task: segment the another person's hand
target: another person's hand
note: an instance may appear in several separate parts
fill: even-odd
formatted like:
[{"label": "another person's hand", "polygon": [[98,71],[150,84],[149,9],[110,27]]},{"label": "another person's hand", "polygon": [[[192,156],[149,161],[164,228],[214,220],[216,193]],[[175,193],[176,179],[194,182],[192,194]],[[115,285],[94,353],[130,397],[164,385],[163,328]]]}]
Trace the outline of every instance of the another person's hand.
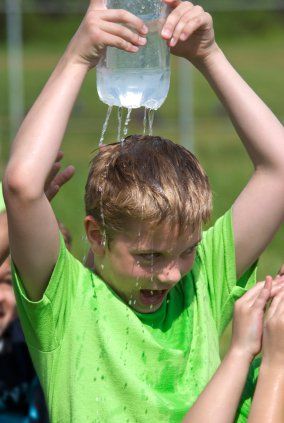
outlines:
[{"label": "another person's hand", "polygon": [[15,297],[12,286],[11,280],[11,276],[10,259],[8,258],[0,267],[0,335],[1,337],[10,324],[16,317],[16,302]]},{"label": "another person's hand", "polygon": [[269,366],[278,366],[283,370],[284,362],[284,288],[274,297],[265,318],[264,324],[262,353],[263,357],[263,362]]},{"label": "another person's hand", "polygon": [[202,7],[191,3],[187,1],[173,0],[163,0],[172,10],[165,23],[162,30],[162,37],[167,40],[173,54],[179,56],[183,57],[189,60],[194,64],[207,58],[210,54],[218,49],[215,38],[211,15],[204,11]]},{"label": "another person's hand", "polygon": [[82,63],[89,68],[96,66],[106,47],[111,46],[125,51],[134,53],[138,51],[140,46],[146,45],[146,36],[148,29],[142,20],[129,12],[125,10],[115,9],[107,9],[104,0],[91,0],[88,10],[78,30],[70,43],[68,50],[77,63]]},{"label": "another person's hand", "polygon": [[233,326],[233,331],[231,345],[231,349],[237,350],[248,355],[249,360],[253,359],[255,355],[259,353],[261,349],[261,340],[263,328],[263,317],[266,304],[271,295],[272,283],[272,278],[267,276],[265,283],[261,282],[256,285],[242,296],[239,300],[236,301],[234,309]]},{"label": "another person's hand", "polygon": [[49,201],[51,201],[59,191],[62,186],[70,180],[73,176],[75,172],[75,168],[70,165],[63,170],[59,173],[61,166],[61,161],[63,157],[63,153],[60,151],[57,156],[56,160],[52,167],[47,180],[45,184],[45,194]]},{"label": "another person's hand", "polygon": [[263,322],[265,309],[269,299],[279,297],[284,294],[284,277],[277,278],[273,280],[271,276],[267,276],[265,282],[260,282],[257,284],[240,298],[235,304],[233,323],[233,334],[230,348],[237,350],[247,355],[251,361],[261,350],[261,345],[263,330]]},{"label": "another person's hand", "polygon": [[284,276],[284,264],[282,264],[282,265],[278,272],[277,276]]}]

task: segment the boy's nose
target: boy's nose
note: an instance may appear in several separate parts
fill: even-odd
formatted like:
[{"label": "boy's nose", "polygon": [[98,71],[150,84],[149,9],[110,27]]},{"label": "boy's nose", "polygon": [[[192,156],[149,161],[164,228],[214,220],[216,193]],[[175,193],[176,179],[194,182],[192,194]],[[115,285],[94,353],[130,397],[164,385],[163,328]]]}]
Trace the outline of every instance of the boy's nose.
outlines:
[{"label": "boy's nose", "polygon": [[180,268],[177,263],[173,263],[160,271],[157,276],[158,280],[162,283],[167,283],[172,285],[173,284],[177,283],[181,279],[181,275]]}]

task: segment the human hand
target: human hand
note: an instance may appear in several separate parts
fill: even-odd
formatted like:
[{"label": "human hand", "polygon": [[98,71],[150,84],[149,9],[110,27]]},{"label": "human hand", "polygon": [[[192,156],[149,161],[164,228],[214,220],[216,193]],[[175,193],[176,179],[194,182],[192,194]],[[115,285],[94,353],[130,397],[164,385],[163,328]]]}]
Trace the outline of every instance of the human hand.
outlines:
[{"label": "human hand", "polygon": [[183,57],[189,60],[196,65],[198,61],[202,61],[213,52],[218,50],[215,40],[212,18],[201,6],[195,5],[187,1],[173,0],[163,0],[172,10],[167,19],[164,25],[161,33],[162,37],[166,40],[171,49],[171,51],[174,55]]},{"label": "human hand", "polygon": [[282,276],[284,276],[284,264],[282,264],[282,265],[278,272],[277,277]]},{"label": "human hand", "polygon": [[4,333],[7,328],[16,316],[16,301],[11,282],[12,277],[11,276],[10,259],[8,258],[0,267],[0,337]]},{"label": "human hand", "polygon": [[45,184],[45,194],[49,201],[51,201],[59,191],[62,186],[70,180],[73,176],[75,172],[75,168],[71,165],[64,169],[62,172],[58,173],[61,167],[61,161],[63,157],[63,153],[60,151],[57,156],[56,161],[55,161],[49,174],[47,180]]},{"label": "human hand", "polygon": [[[281,289],[273,299],[264,320],[264,325],[262,347],[263,362],[270,366],[272,365],[277,366],[281,366],[282,370],[284,363],[284,289]],[[276,279],[277,280],[284,280],[283,276]]]},{"label": "human hand", "polygon": [[233,323],[233,332],[231,345],[231,349],[240,351],[247,356],[250,361],[261,351],[261,342],[263,330],[263,320],[265,308],[268,300],[276,296],[281,292],[284,291],[284,278],[280,278],[273,280],[271,276],[267,276],[265,282],[260,282],[257,284],[240,298],[235,304]]},{"label": "human hand", "polygon": [[147,42],[145,36],[149,30],[142,20],[129,12],[125,10],[117,9],[107,9],[104,0],[91,0],[86,14],[78,30],[70,43],[68,51],[77,58],[77,62],[85,64],[89,68],[96,66],[106,47],[111,46],[125,51],[134,53],[138,51],[140,46],[144,46]]}]

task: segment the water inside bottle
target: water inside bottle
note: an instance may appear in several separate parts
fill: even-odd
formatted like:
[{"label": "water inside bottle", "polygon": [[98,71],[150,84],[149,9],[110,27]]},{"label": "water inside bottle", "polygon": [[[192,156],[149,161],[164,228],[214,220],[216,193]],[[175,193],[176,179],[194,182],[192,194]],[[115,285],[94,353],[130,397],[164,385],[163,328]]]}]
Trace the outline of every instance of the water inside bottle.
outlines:
[{"label": "water inside bottle", "polygon": [[115,105],[119,107],[132,108],[146,107],[147,108],[157,110],[163,103],[167,95],[169,88],[169,77],[170,73],[169,69],[164,70],[156,69],[144,69],[143,72],[134,69],[132,70],[128,69],[126,77],[125,69],[117,70],[102,68],[97,70],[98,90],[99,96],[102,101],[109,105]]},{"label": "water inside bottle", "polygon": [[157,15],[139,15],[140,18],[145,21],[148,27],[147,42],[145,46],[140,47],[138,52],[134,53],[129,53],[113,47],[107,47],[105,55],[101,59],[97,67],[97,88],[100,100],[109,105],[128,108],[135,108],[144,107],[156,110],[162,105],[168,93],[170,82],[170,62],[169,49],[165,40],[162,39],[160,34],[162,22]]}]

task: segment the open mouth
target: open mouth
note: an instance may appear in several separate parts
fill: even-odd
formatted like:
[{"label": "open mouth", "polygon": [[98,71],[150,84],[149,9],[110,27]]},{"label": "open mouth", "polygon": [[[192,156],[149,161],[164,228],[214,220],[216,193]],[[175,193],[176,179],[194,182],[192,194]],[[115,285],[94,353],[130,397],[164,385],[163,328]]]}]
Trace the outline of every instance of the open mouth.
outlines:
[{"label": "open mouth", "polygon": [[145,305],[155,305],[161,303],[166,295],[168,291],[169,290],[156,290],[140,289],[140,298],[141,302]]}]

